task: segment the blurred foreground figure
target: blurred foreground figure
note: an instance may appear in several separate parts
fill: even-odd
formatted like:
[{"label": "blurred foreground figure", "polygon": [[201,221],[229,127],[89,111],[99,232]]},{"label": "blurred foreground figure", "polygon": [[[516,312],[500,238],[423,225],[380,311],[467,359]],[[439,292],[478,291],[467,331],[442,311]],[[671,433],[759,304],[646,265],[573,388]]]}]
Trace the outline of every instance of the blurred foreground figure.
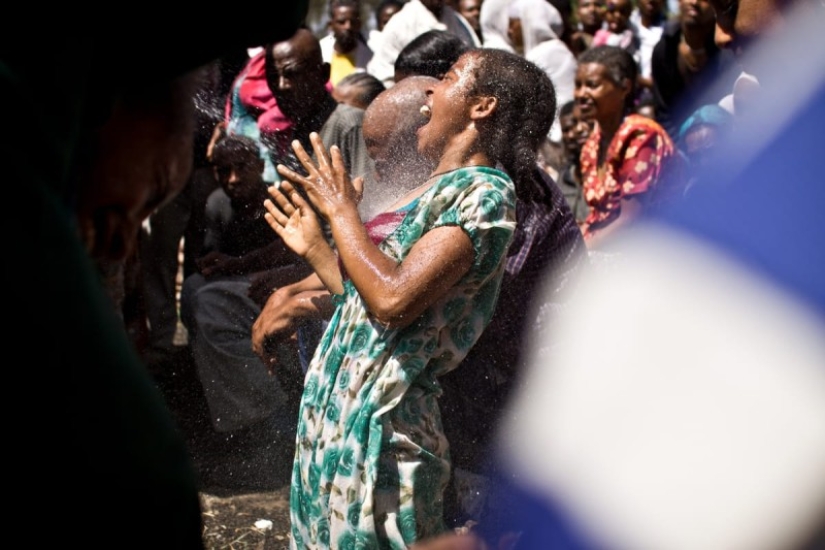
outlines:
[{"label": "blurred foreground figure", "polygon": [[[500,443],[510,485],[500,495],[510,500],[511,518],[491,518],[477,526],[494,548],[501,532],[512,532],[516,549],[688,550],[809,550],[825,548],[825,230],[819,210],[825,202],[825,189],[817,163],[821,155],[820,133],[825,121],[825,58],[814,54],[824,47],[822,7],[802,1],[791,15],[774,21],[788,31],[756,46],[746,60],[761,84],[759,107],[741,121],[739,140],[727,144],[705,174],[705,185],[692,190],[682,203],[654,213],[619,236],[611,245],[623,258],[608,271],[592,271],[582,279],[568,309],[532,341],[530,371],[509,417],[517,420],[502,426]],[[811,51],[803,65],[788,67],[789,52]],[[463,546],[435,540],[429,548],[463,548],[476,539],[458,536]],[[739,14],[748,13],[752,0],[740,0]],[[783,177],[792,166],[795,177]]]},{"label": "blurred foreground figure", "polygon": [[[153,13],[130,13],[132,29],[141,29],[141,38],[120,26],[76,25],[50,28],[49,39],[60,44],[61,62],[44,71],[43,53],[35,48],[4,49],[0,61],[0,95],[10,108],[7,121],[16,129],[14,143],[2,151],[14,207],[3,219],[12,261],[6,268],[6,281],[12,285],[7,342],[24,343],[38,355],[32,366],[18,370],[31,378],[19,386],[49,392],[42,382],[49,379],[57,388],[58,410],[44,431],[24,420],[23,426],[39,443],[15,441],[32,467],[15,468],[15,474],[29,480],[49,479],[49,494],[82,498],[82,506],[72,502],[69,514],[58,514],[41,544],[57,547],[48,537],[53,533],[63,542],[74,539],[89,548],[203,548],[201,516],[195,477],[184,443],[146,368],[140,362],[100,278],[95,262],[119,262],[135,248],[141,222],[157,207],[168,203],[184,184],[191,170],[194,112],[191,94],[198,75],[191,72],[236,45],[259,42],[292,33],[306,12],[306,1],[291,9],[279,7],[275,25],[265,16],[260,25],[245,26],[243,35],[228,33],[205,35],[198,30],[199,40],[185,40],[191,21]],[[68,446],[49,473],[32,457],[51,458],[56,444]],[[96,526],[106,531],[122,530],[117,543],[95,531]],[[147,27],[157,34],[151,41],[141,39]]]}]

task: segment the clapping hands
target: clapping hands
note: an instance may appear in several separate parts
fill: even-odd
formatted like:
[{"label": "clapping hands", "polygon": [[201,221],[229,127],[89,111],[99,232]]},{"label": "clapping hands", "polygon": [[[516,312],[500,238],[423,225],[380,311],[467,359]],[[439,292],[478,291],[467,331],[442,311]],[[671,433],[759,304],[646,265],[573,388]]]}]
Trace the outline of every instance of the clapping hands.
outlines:
[{"label": "clapping hands", "polygon": [[298,140],[293,141],[292,145],[297,157],[307,172],[308,176],[303,176],[282,165],[278,165],[277,169],[280,175],[294,184],[300,185],[306,192],[310,200],[324,218],[329,221],[334,217],[335,210],[339,208],[355,208],[360,203],[363,187],[363,179],[359,177],[351,180],[347,172],[340,149],[334,145],[327,151],[319,135],[314,132],[310,134],[310,140],[318,163],[314,162]]}]

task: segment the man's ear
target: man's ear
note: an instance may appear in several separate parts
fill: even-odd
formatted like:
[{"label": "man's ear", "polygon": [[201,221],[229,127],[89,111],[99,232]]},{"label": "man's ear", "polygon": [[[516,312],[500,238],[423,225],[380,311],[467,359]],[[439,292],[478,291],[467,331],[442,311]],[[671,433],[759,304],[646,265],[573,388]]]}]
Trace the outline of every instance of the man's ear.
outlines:
[{"label": "man's ear", "polygon": [[497,109],[498,99],[493,96],[482,96],[477,98],[471,109],[471,120],[477,120],[488,118]]}]

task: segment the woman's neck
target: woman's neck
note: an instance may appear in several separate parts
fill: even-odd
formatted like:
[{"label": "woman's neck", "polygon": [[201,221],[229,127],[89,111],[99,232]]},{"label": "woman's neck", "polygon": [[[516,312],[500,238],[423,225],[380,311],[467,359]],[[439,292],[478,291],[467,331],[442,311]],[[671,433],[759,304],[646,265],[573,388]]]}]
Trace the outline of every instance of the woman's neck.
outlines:
[{"label": "woman's neck", "polygon": [[623,112],[603,120],[597,120],[601,131],[601,137],[604,142],[605,139],[608,143],[612,139],[620,126],[624,118]]},{"label": "woman's neck", "polygon": [[494,162],[490,159],[486,153],[481,150],[478,130],[472,123],[467,129],[451,138],[444,148],[438,163],[434,169],[433,173],[443,172],[467,166],[494,166]]}]

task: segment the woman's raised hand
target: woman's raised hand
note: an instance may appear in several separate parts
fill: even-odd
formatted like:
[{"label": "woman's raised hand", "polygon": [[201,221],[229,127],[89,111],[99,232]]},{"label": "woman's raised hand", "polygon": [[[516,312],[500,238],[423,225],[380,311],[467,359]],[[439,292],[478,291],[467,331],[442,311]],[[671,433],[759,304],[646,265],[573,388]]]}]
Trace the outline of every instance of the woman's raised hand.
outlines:
[{"label": "woman's raised hand", "polygon": [[318,218],[311,207],[288,181],[282,181],[279,189],[272,185],[268,191],[272,198],[264,201],[264,207],[266,208],[265,219],[282,240],[299,256],[306,258],[312,249],[320,244],[327,245]]},{"label": "woman's raised hand", "polygon": [[276,167],[281,176],[303,187],[311,201],[323,217],[329,221],[333,216],[336,209],[348,205],[355,208],[360,200],[360,192],[353,184],[348,174],[339,148],[333,144],[328,153],[319,135],[314,132],[309,135],[317,162],[313,161],[298,140],[293,141],[292,145],[297,157],[307,172],[308,176],[303,176],[282,165]]}]

